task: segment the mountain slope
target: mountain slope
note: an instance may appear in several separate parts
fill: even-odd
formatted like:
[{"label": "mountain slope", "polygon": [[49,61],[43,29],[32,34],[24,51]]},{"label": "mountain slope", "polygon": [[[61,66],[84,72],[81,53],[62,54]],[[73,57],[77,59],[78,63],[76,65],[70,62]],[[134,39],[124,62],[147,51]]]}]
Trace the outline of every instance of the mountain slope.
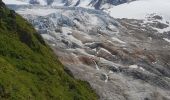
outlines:
[{"label": "mountain slope", "polygon": [[[170,46],[170,39],[169,22],[164,21],[163,17],[158,15],[153,14],[149,16],[145,20],[129,19],[115,19],[108,15],[115,15],[114,12],[110,13],[111,12],[106,13],[100,10],[89,9],[78,7],[69,7],[73,5],[69,5],[60,7],[55,6],[39,5],[7,5],[12,9],[13,9],[29,21],[38,31],[52,48],[60,60],[66,67],[70,69],[74,77],[84,80],[88,81],[91,85],[96,91],[100,97],[100,100],[170,100],[170,52],[169,54]],[[110,6],[110,9],[104,9],[104,11],[108,11],[116,6]],[[153,0],[138,0],[141,1],[152,1],[154,5]],[[57,1],[62,5],[61,0]],[[124,10],[128,10],[122,8],[122,14]],[[108,1],[106,0],[97,0],[100,1]],[[119,7],[122,5],[116,5]],[[161,7],[156,9],[162,9]],[[129,3],[130,5],[134,3]],[[87,2],[90,0],[86,0]],[[162,0],[162,2],[166,0]]]},{"label": "mountain slope", "polygon": [[42,35],[46,41],[53,49],[61,62],[68,68],[69,68],[75,77],[88,81],[100,96],[100,100],[170,100],[169,93],[170,95],[170,56],[169,52],[170,48],[169,39],[169,33],[162,34],[158,31],[153,28],[163,28],[169,25],[160,22],[161,18],[156,20],[151,23],[154,18],[160,18],[153,16],[150,20],[151,22],[143,24],[144,21],[132,19],[133,20],[125,19],[115,19],[104,12],[98,10],[75,7],[57,7],[34,5],[25,6],[21,5],[22,6],[9,6],[29,21],[38,31]]},{"label": "mountain slope", "polygon": [[53,54],[52,52],[42,39],[36,32],[30,24],[13,11],[7,9],[1,0],[0,1],[0,99],[3,100],[96,100],[97,98],[96,94],[92,91],[88,84],[84,82],[76,80],[69,76],[63,69],[62,65]]}]

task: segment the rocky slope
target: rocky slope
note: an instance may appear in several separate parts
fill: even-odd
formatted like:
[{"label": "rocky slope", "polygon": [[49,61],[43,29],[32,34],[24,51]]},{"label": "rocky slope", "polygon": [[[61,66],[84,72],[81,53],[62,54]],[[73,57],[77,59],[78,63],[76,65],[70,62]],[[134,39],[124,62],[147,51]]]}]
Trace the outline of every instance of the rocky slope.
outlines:
[{"label": "rocky slope", "polygon": [[74,7],[56,7],[32,5],[33,6],[27,5],[29,6],[8,6],[20,14],[33,24],[46,41],[53,49],[58,56],[61,62],[70,70],[74,77],[88,81],[91,85],[96,91],[99,95],[101,100],[170,100],[170,54],[169,52],[170,48],[169,31],[163,32],[159,30],[168,28],[169,24],[168,22],[163,22],[161,16],[152,15],[145,20],[127,19],[115,19],[111,17],[107,14],[103,12],[89,9]]},{"label": "rocky slope", "polygon": [[56,57],[50,48],[49,48],[41,37],[29,23],[16,13],[12,10],[7,9],[5,5],[0,1],[0,100],[95,100],[98,98],[97,96],[87,83],[79,80],[76,80],[65,72],[66,71],[68,72],[63,66]]}]

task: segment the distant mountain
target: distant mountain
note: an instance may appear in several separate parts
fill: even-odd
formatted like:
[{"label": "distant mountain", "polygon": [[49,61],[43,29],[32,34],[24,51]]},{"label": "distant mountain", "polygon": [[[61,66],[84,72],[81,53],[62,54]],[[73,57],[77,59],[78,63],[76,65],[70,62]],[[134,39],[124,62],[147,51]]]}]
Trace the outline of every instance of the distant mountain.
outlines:
[{"label": "distant mountain", "polygon": [[[91,7],[89,8],[101,9],[109,6],[123,4],[121,3],[126,3],[131,1],[135,1],[133,0],[14,0],[18,2],[21,1],[19,2],[24,2],[30,4],[46,5],[59,6],[67,6],[74,7],[72,6],[81,7],[89,7],[87,8]],[[12,1],[4,0],[5,1],[9,3]]]}]

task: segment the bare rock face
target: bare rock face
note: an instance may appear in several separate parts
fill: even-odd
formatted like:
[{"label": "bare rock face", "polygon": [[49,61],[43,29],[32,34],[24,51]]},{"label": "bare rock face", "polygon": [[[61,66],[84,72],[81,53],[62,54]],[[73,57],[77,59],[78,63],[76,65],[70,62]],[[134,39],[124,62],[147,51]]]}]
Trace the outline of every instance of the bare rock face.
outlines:
[{"label": "bare rock face", "polygon": [[[115,19],[104,13],[100,11],[93,10],[81,8],[68,7],[60,7],[24,6],[10,6],[15,10],[33,24],[46,41],[52,48],[60,60],[70,71],[67,70],[70,74],[79,79],[88,81],[93,88],[94,88],[99,95],[101,100],[170,100],[170,52],[169,54],[170,46],[169,37],[170,35],[167,31],[163,33],[160,29],[165,29],[170,24],[161,22],[161,16],[156,16],[151,18],[146,22],[142,20],[128,19]],[[154,24],[156,23],[160,25]]]}]

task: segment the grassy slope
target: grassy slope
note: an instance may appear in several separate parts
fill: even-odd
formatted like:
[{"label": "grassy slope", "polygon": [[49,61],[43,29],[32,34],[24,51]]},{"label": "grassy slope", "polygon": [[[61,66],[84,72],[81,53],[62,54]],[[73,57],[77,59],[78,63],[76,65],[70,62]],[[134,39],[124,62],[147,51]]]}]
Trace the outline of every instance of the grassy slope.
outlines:
[{"label": "grassy slope", "polygon": [[62,64],[58,61],[56,57],[54,57],[52,52],[42,39],[36,32],[33,27],[13,11],[7,9],[4,4],[0,1],[0,100],[94,100],[98,98],[92,89],[89,86],[86,82],[79,81],[74,79],[64,72]]}]

